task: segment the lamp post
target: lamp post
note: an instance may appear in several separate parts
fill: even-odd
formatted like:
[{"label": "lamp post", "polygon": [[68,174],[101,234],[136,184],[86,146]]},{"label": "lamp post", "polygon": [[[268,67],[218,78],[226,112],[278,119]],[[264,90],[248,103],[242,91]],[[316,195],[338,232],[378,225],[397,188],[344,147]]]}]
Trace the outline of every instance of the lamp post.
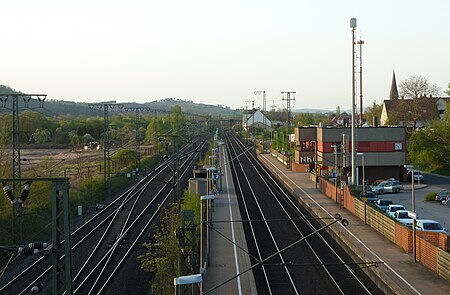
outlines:
[{"label": "lamp post", "polygon": [[366,196],[365,185],[365,160],[364,153],[357,152],[357,156],[361,156],[362,158],[362,186],[363,184],[362,191],[362,196],[364,197]]},{"label": "lamp post", "polygon": [[364,223],[367,224],[366,219],[366,206],[367,202],[365,184],[365,158],[364,153],[361,153],[359,152],[355,155],[363,157],[362,158],[362,198],[364,202]]},{"label": "lamp post", "polygon": [[333,148],[334,156],[335,156],[334,163],[335,182],[335,200],[336,204],[338,202],[337,195],[338,176],[337,161],[337,148],[338,148],[337,144],[334,144],[330,146]]},{"label": "lamp post", "polygon": [[315,168],[315,187],[317,190],[318,186],[318,164],[317,166],[318,162],[318,150],[317,146],[318,142],[317,140],[314,141],[315,145],[315,162],[314,160]]},{"label": "lamp post", "polygon": [[355,57],[355,44],[356,46],[355,37],[355,31],[357,24],[356,18],[350,18],[350,26],[352,33],[352,104],[351,127],[351,185],[355,185],[357,181],[356,172],[356,127],[355,111],[356,89],[356,72],[355,68],[356,64]]},{"label": "lamp post", "polygon": [[415,213],[415,195],[414,176],[414,165],[404,165],[404,168],[409,169],[411,169],[412,177],[412,189],[411,193],[412,203],[412,209],[413,215],[412,213],[413,223],[412,231],[413,237],[413,259],[415,264],[417,262],[416,253],[416,221],[417,217]]}]

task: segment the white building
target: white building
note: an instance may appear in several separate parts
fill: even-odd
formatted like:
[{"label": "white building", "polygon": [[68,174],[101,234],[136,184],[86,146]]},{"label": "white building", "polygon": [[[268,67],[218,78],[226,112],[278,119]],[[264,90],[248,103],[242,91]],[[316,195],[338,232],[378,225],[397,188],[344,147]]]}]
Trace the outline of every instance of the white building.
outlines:
[{"label": "white building", "polygon": [[249,130],[247,129],[250,128],[254,127],[258,129],[263,128],[270,131],[272,130],[272,123],[260,110],[256,110],[251,114],[243,114],[243,126],[245,130]]}]

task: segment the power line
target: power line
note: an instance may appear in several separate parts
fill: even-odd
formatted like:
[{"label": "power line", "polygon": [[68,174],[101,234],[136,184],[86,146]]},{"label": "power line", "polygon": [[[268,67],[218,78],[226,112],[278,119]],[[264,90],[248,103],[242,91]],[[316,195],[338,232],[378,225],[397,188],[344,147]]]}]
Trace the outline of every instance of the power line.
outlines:
[{"label": "power line", "polygon": [[[290,138],[289,133],[291,122],[290,124],[291,110],[291,101],[295,101],[295,93],[297,92],[289,91],[284,91],[286,92],[281,92],[282,96],[282,101],[286,101],[287,117],[287,127],[286,125],[287,133],[287,145],[288,149],[287,153],[288,157],[287,166],[289,169],[291,166],[291,153]],[[290,96],[293,95],[292,97]]]}]

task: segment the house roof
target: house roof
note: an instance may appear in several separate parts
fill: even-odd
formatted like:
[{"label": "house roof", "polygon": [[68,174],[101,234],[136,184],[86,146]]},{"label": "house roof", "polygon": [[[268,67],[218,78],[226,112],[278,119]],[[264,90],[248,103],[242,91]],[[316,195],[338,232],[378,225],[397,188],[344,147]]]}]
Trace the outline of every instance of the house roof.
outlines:
[{"label": "house roof", "polygon": [[[407,99],[395,100],[387,99],[385,100],[384,101],[384,106],[388,116],[394,111],[398,111],[405,112],[412,111],[414,107],[414,100],[412,99]],[[430,106],[430,107],[425,110],[429,112],[427,116],[427,117],[431,119],[438,119],[439,117],[439,112],[437,108],[436,101],[441,98],[439,97],[422,97],[419,99],[427,99],[434,102],[433,104],[426,104]],[[433,108],[432,105],[433,105],[435,106]]]},{"label": "house roof", "polygon": [[331,125],[346,125],[347,122],[347,125],[350,121],[351,123],[351,116],[345,116],[341,115],[337,116],[336,115],[331,119],[330,124]]}]

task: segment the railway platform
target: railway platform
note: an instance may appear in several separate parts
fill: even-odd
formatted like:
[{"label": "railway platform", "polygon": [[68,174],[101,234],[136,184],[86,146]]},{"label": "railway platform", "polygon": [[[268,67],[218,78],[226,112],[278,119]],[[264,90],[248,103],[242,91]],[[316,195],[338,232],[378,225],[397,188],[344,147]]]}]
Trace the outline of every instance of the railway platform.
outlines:
[{"label": "railway platform", "polygon": [[407,253],[358,219],[357,217],[350,213],[323,194],[317,189],[307,173],[292,172],[276,159],[270,155],[258,155],[260,160],[299,200],[313,210],[318,217],[330,217],[337,213],[350,222],[346,228],[339,224],[333,227],[334,234],[340,238],[342,242],[364,261],[379,262],[378,267],[370,266],[372,271],[372,278],[379,280],[387,287],[383,290],[386,294],[450,294],[450,283],[446,281],[419,263],[414,263],[412,255]]},{"label": "railway platform", "polygon": [[231,171],[229,164],[229,159],[224,146],[222,146],[219,153],[220,165],[224,173],[221,179],[222,185],[222,190],[215,195],[212,214],[212,222],[213,228],[210,232],[210,241],[209,264],[206,268],[206,272],[203,279],[203,292],[208,292],[208,294],[257,294],[256,287],[252,271],[247,272],[225,284],[210,292],[208,291],[216,287],[230,278],[235,276],[251,266],[250,260],[248,254],[241,249],[247,250],[247,247],[243,225],[236,194]]}]

